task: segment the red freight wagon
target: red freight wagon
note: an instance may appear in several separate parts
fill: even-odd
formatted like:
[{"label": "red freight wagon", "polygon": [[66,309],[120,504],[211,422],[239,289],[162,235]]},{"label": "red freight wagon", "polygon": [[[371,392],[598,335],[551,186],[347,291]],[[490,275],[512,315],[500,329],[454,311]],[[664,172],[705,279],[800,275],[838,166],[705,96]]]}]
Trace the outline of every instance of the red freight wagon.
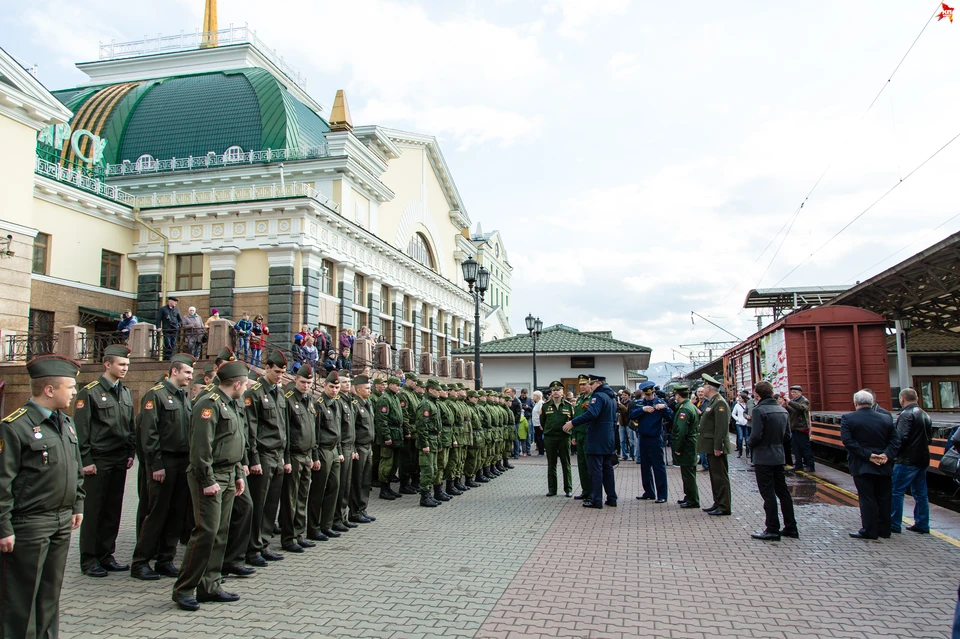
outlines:
[{"label": "red freight wagon", "polygon": [[810,401],[812,411],[853,411],[852,395],[861,388],[873,388],[879,405],[892,409],[891,389],[889,383],[886,338],[887,321],[884,317],[862,309],[846,306],[825,306],[790,314],[758,332],[724,354],[725,384],[729,392],[752,387],[757,381],[766,380],[773,384],[775,392],[788,392],[789,386],[799,384]]}]

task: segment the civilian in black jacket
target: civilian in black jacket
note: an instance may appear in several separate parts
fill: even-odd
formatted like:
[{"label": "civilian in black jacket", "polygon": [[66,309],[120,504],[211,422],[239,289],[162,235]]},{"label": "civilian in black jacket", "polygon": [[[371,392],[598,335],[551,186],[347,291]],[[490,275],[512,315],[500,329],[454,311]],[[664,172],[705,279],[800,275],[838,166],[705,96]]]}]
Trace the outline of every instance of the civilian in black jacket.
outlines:
[{"label": "civilian in black jacket", "polygon": [[158,310],[158,321],[163,337],[164,354],[163,359],[168,360],[171,358],[176,346],[177,336],[183,322],[181,314],[177,306],[179,300],[175,297],[169,297],[166,304]]},{"label": "civilian in black jacket", "polygon": [[914,389],[906,388],[899,393],[900,403],[903,408],[896,421],[896,429],[901,439],[901,445],[895,461],[892,484],[892,499],[891,532],[901,532],[901,524],[905,491],[909,487],[915,502],[914,511],[914,524],[906,529],[910,531],[920,533],[929,533],[929,506],[926,473],[930,458],[929,447],[932,440],[932,426],[930,418],[917,404],[918,396]]},{"label": "civilian in black jacket", "polygon": [[[746,444],[753,450],[753,459],[758,488],[763,498],[766,517],[766,526],[764,532],[752,534],[752,538],[769,541],[779,541],[782,536],[799,538],[792,500],[784,477],[784,444],[789,432],[789,412],[775,400],[772,384],[764,380],[755,386],[754,391],[760,400],[752,412],[751,426],[752,430]],[[777,504],[778,498],[783,515],[784,529],[780,529]]]},{"label": "civilian in black jacket", "polygon": [[889,538],[891,533],[890,515],[892,507],[891,501],[893,462],[900,448],[900,437],[890,416],[873,410],[874,398],[872,393],[862,390],[854,394],[854,402],[857,410],[841,417],[841,439],[848,453],[848,466],[858,491],[862,525],[859,531],[850,533],[851,537],[865,539]]}]

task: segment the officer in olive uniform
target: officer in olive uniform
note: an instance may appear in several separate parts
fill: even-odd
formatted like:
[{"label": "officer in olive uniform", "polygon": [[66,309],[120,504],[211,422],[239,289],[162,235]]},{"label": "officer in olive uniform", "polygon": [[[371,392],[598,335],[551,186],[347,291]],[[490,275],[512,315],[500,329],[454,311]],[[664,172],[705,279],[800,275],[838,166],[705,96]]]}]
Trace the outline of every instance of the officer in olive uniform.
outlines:
[{"label": "officer in olive uniform", "polygon": [[678,502],[682,508],[698,508],[700,503],[696,475],[698,428],[700,417],[700,413],[690,400],[690,387],[685,385],[678,385],[673,388],[675,399],[674,417],[671,431],[672,435],[673,463],[680,468],[684,494],[683,498]]},{"label": "officer in olive uniform", "polygon": [[[591,485],[586,452],[586,424],[573,428],[572,437],[577,447],[577,455],[578,473],[581,485],[581,493],[574,499],[589,499],[591,492]],[[580,393],[574,403],[574,417],[586,412],[590,403],[591,394],[588,375],[579,375],[578,380],[578,386]]]},{"label": "officer in olive uniform", "polygon": [[377,400],[375,408],[375,420],[376,440],[380,446],[381,453],[380,464],[377,470],[380,487],[379,498],[387,500],[392,500],[402,497],[402,494],[393,491],[390,485],[390,479],[394,471],[398,466],[401,448],[404,444],[404,416],[400,396],[400,380],[392,376],[386,379],[386,389]]},{"label": "officer in olive uniform", "polygon": [[93,577],[105,577],[108,571],[126,571],[130,566],[116,563],[114,555],[120,522],[127,469],[132,466],[136,447],[133,425],[133,401],[131,392],[121,381],[128,371],[130,349],[122,345],[112,345],[105,349],[103,358],[104,374],[97,380],[87,385],[77,393],[74,414],[85,478],[85,522],[80,529],[80,563],[83,574]]},{"label": "officer in olive uniform", "polygon": [[377,519],[366,512],[369,502],[372,478],[372,445],[375,437],[374,424],[374,410],[371,400],[372,390],[369,377],[365,375],[359,375],[353,379],[355,438],[354,449],[356,457],[353,463],[348,504],[349,510],[348,521],[355,524],[369,523]]},{"label": "officer in olive uniform", "polygon": [[[379,469],[381,457],[381,444],[375,439],[372,449],[372,481],[371,486],[375,488],[380,488],[379,475]],[[385,377],[375,377],[371,379],[373,385],[371,393],[370,402],[375,411],[380,398],[385,391],[387,385]]]},{"label": "officer in olive uniform", "polygon": [[72,531],[81,525],[84,500],[82,464],[74,421],[63,411],[69,407],[75,395],[79,364],[66,358],[50,355],[35,358],[26,364],[30,380],[31,397],[25,405],[0,421],[0,576],[0,636],[13,638],[34,637],[57,637],[59,630],[59,600]]},{"label": "officer in olive uniform", "polygon": [[331,537],[339,537],[341,533],[332,530],[339,489],[340,465],[343,460],[340,445],[342,411],[341,404],[337,399],[340,387],[339,374],[332,370],[325,379],[323,392],[315,405],[317,416],[318,449],[320,461],[320,470],[313,472],[308,507],[308,538],[315,541],[326,541]]},{"label": "officer in olive uniform", "polygon": [[564,400],[564,390],[561,381],[554,381],[548,386],[551,393],[550,399],[542,404],[539,421],[543,430],[543,439],[546,451],[548,472],[548,492],[546,496],[556,496],[558,488],[556,466],[559,459],[563,480],[564,492],[566,497],[572,497],[572,475],[570,441],[570,435],[563,430],[563,425],[568,421],[572,420],[574,413],[573,405]]},{"label": "officer in olive uniform", "polygon": [[195,404],[190,421],[190,459],[187,478],[196,522],[185,549],[178,577],[172,592],[173,601],[183,610],[197,611],[201,602],[234,602],[240,597],[221,589],[221,572],[226,546],[233,501],[236,494],[245,492],[245,480],[241,462],[244,456],[246,424],[242,414],[241,400],[246,384],[247,366],[242,362],[233,361],[222,364],[218,370],[218,388]]},{"label": "officer in olive uniform", "polygon": [[419,450],[420,480],[420,506],[435,507],[441,504],[430,495],[437,472],[437,452],[439,448],[439,440],[442,427],[442,419],[438,405],[441,389],[441,385],[438,380],[431,378],[425,383],[426,394],[418,408],[415,432],[416,445]]},{"label": "officer in olive uniform", "polygon": [[714,501],[712,507],[702,509],[710,515],[723,516],[731,515],[731,496],[727,456],[731,450],[728,437],[730,417],[729,405],[718,392],[721,383],[705,373],[703,376],[705,395],[708,401],[700,418],[698,440],[698,452],[707,455],[709,459],[709,473]]},{"label": "officer in olive uniform", "polygon": [[418,413],[418,408],[421,398],[417,391],[419,380],[415,373],[406,373],[403,386],[400,391],[400,403],[404,413],[404,443],[400,450],[399,462],[400,484],[399,494],[417,494],[414,477],[418,472],[419,453],[416,444],[414,434]]},{"label": "officer in olive uniform", "polygon": [[314,373],[311,365],[303,365],[297,372],[293,388],[285,393],[288,430],[287,448],[284,453],[284,464],[291,466],[291,472],[283,475],[282,496],[280,507],[281,547],[289,552],[302,553],[304,548],[316,547],[316,543],[306,538],[306,514],[312,471],[319,470],[320,465],[316,434],[316,410],[310,390]]},{"label": "officer in olive uniform", "polygon": [[[222,570],[224,575],[247,577],[257,573],[255,568],[243,565],[250,542],[253,526],[253,502],[248,489],[235,495],[231,514]],[[246,421],[246,411],[241,400],[240,409],[247,425],[243,432],[244,440],[244,453],[241,466],[245,478],[249,477],[248,448],[249,425]],[[224,348],[219,353],[216,361],[221,363],[231,361],[237,361],[230,348]],[[260,379],[254,371],[248,371],[244,392],[248,391]],[[213,390],[218,389],[219,381],[215,375],[211,384]],[[266,565],[266,560],[258,555],[258,565]],[[194,406],[199,401],[195,399]]]},{"label": "officer in olive uniform", "polygon": [[343,459],[340,465],[340,480],[332,530],[342,533],[347,532],[358,525],[349,521],[349,497],[351,489],[354,462],[359,458],[355,450],[356,442],[356,429],[355,420],[356,414],[355,397],[352,391],[352,380],[348,370],[340,370],[339,375],[341,384],[338,399],[341,404],[341,433],[340,448]]},{"label": "officer in olive uniform", "polygon": [[268,550],[269,540],[273,533],[279,507],[284,472],[290,472],[290,464],[285,464],[283,458],[287,443],[287,423],[286,398],[278,384],[287,364],[286,358],[281,351],[275,350],[264,361],[264,375],[243,396],[244,412],[248,426],[247,455],[250,473],[248,479],[253,506],[253,523],[246,559],[251,565],[263,565],[258,558],[268,561],[282,560],[284,555]]},{"label": "officer in olive uniform", "polygon": [[[190,499],[187,481],[187,468],[189,464],[189,427],[192,404],[185,391],[192,381],[195,358],[189,354],[176,354],[171,359],[167,380],[153,387],[143,395],[140,416],[140,442],[143,452],[142,463],[149,474],[147,485],[147,504],[144,524],[140,527],[131,565],[131,577],[143,580],[158,580],[160,576],[177,577],[178,573],[173,561],[185,522]],[[156,570],[150,568],[149,562],[156,555]]]}]

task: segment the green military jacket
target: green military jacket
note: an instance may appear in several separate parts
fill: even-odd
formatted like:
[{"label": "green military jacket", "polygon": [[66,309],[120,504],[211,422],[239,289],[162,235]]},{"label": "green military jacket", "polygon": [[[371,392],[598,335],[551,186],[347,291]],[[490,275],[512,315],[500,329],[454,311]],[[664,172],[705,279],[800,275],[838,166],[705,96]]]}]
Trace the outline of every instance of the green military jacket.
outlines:
[{"label": "green military jacket", "polygon": [[574,417],[574,406],[565,400],[561,400],[559,405],[555,404],[552,399],[543,403],[540,412],[540,424],[543,430],[543,436],[553,438],[569,438],[571,434],[563,430],[563,426]]},{"label": "green military jacket", "polygon": [[356,412],[355,404],[356,398],[352,393],[341,393],[337,398],[341,405],[341,436],[340,440],[341,454],[350,454],[354,451],[356,440],[356,428],[355,424]]},{"label": "green military jacket", "polygon": [[481,419],[480,441],[478,443],[481,445],[489,445],[492,441],[492,432],[493,424],[491,412],[491,408],[488,404],[481,402],[476,406],[480,413]]},{"label": "green military jacket", "polygon": [[194,405],[202,399],[208,395],[216,391],[219,385],[219,379],[215,376],[210,384],[206,385],[196,396],[193,400]]},{"label": "green military jacket", "polygon": [[164,469],[164,455],[184,456],[189,454],[190,446],[189,432],[192,403],[186,394],[186,389],[179,389],[169,382],[165,381],[151,388],[142,398],[142,407],[139,415],[140,427],[140,442],[143,453],[143,463],[153,472]]},{"label": "green military jacket", "polygon": [[243,398],[244,411],[249,429],[247,448],[247,460],[251,466],[260,465],[259,453],[270,451],[283,451],[287,445],[287,418],[286,399],[279,384],[268,390],[268,384],[263,377],[244,393]]},{"label": "green military jacket", "polygon": [[698,425],[700,420],[700,412],[688,398],[675,407],[674,418],[672,424],[672,437],[673,459],[674,464],[680,466],[695,466],[697,462]]},{"label": "green military jacket", "polygon": [[458,447],[473,446],[473,414],[466,398],[458,398],[455,402],[455,406],[458,411],[460,428],[457,437]]},{"label": "green military jacket", "polygon": [[426,396],[418,408],[417,418],[415,428],[416,446],[421,449],[429,447],[431,452],[437,452],[440,446],[439,441],[442,428],[442,420],[437,400],[430,396]]},{"label": "green military jacket", "polygon": [[131,391],[119,381],[114,388],[102,375],[99,379],[84,386],[77,394],[75,401],[74,421],[80,445],[80,452],[84,467],[93,464],[95,458],[107,458],[124,456],[131,459],[135,456],[136,440],[133,424],[133,403]]},{"label": "green military jacket", "polygon": [[234,472],[234,480],[245,478],[241,465],[247,445],[245,421],[240,403],[224,395],[218,389],[195,404],[190,421],[190,463],[188,471],[192,473],[202,489],[216,484],[214,472],[229,469]]},{"label": "green military jacket", "polygon": [[341,437],[342,403],[336,398],[330,398],[322,393],[315,405],[317,416],[318,447],[326,449],[334,449],[337,455],[341,455],[340,435]]},{"label": "green military jacket", "polygon": [[43,409],[32,401],[0,421],[0,539],[15,534],[14,518],[52,513],[69,508],[75,514],[82,513],[84,501],[82,464],[77,433],[71,418],[63,412],[57,411],[46,417]]},{"label": "green military jacket", "polygon": [[284,393],[287,415],[288,437],[284,455],[284,464],[291,464],[291,454],[309,455],[314,462],[319,460],[317,444],[317,414],[312,394],[302,394],[294,388]]},{"label": "green military jacket", "polygon": [[385,442],[390,441],[392,448],[397,448],[403,445],[404,421],[404,416],[399,393],[394,393],[388,388],[377,401],[375,411],[376,442],[381,445],[385,445]]},{"label": "green military jacket", "polygon": [[374,409],[371,401],[373,396],[367,399],[363,399],[357,395],[353,401],[355,420],[355,446],[368,446],[372,444],[375,438]]},{"label": "green military jacket", "polygon": [[405,437],[412,437],[414,433],[417,420],[417,409],[420,403],[420,399],[416,392],[402,385],[398,394],[400,403],[404,416],[403,428]]},{"label": "green military jacket", "polygon": [[730,418],[731,413],[728,404],[718,392],[713,398],[709,400],[699,420],[698,447],[697,452],[712,456],[715,450],[721,450],[725,455],[731,451],[728,437]]},{"label": "green military jacket", "polygon": [[442,426],[439,439],[439,445],[441,449],[451,448],[455,439],[454,433],[455,417],[455,413],[451,399],[440,398],[437,403],[441,418],[441,424]]},{"label": "green military jacket", "polygon": [[[574,418],[585,412],[586,412],[590,404],[592,393],[584,393],[577,397],[573,405],[574,409]],[[579,447],[585,446],[587,425],[582,424],[573,427],[571,433],[573,438],[575,439],[578,446],[578,451],[583,449]]]}]

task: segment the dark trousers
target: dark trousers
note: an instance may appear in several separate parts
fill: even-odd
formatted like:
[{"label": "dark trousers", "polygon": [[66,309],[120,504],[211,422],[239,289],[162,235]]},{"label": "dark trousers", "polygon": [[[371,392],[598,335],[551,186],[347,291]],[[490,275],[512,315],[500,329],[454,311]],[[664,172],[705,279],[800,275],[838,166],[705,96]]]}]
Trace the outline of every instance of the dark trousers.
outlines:
[{"label": "dark trousers", "polygon": [[372,447],[372,458],[373,480],[379,481],[379,469],[381,457],[381,448],[382,448],[380,444],[374,444]]},{"label": "dark trousers", "polygon": [[[235,496],[232,504],[226,548],[223,563],[227,565],[242,565],[248,550],[253,527],[253,503],[249,489],[249,482],[246,489],[241,496]],[[195,511],[191,510],[187,519],[193,520]],[[193,526],[197,525],[194,520]]]},{"label": "dark trousers", "polygon": [[814,458],[810,441],[810,431],[792,431],[792,446],[795,466],[812,469],[815,465]]},{"label": "dark trousers", "polygon": [[727,455],[723,454],[718,457],[712,454],[709,455],[709,473],[715,509],[716,508],[724,512],[731,512],[731,492],[730,487]]},{"label": "dark trousers", "polygon": [[784,442],[783,446],[785,458],[785,464],[791,466],[794,464],[793,459],[793,443],[792,445],[793,435],[788,432],[788,437],[786,442]]},{"label": "dark trousers", "polygon": [[187,479],[188,455],[171,455],[167,454],[163,456],[165,476],[163,483],[153,480],[152,472],[148,481],[146,514],[138,535],[132,561],[133,567],[147,563],[156,556],[158,563],[173,561],[186,518],[186,514],[190,501],[190,497]]},{"label": "dark trousers", "polygon": [[349,514],[349,500],[353,476],[353,466],[355,461],[352,456],[354,452],[353,445],[342,447],[342,452],[344,459],[339,468],[340,479],[336,504],[334,515],[334,523],[341,523],[346,520]]},{"label": "dark trousers", "polygon": [[557,493],[558,487],[557,471],[556,466],[559,461],[563,478],[564,493],[572,491],[572,474],[570,444],[570,437],[551,437],[544,440],[547,460],[548,493]]},{"label": "dark trousers", "polygon": [[696,470],[697,466],[695,462],[693,465],[681,465],[680,468],[684,494],[684,500],[692,505],[699,506],[699,494],[696,475]]},{"label": "dark trousers", "polygon": [[860,534],[868,538],[889,537],[891,533],[892,483],[891,476],[864,474],[853,478],[858,491],[859,502],[862,524]]},{"label": "dark trousers", "polygon": [[640,437],[639,445],[641,468],[641,478],[643,489],[643,496],[653,496],[659,499],[667,499],[668,489],[666,468],[661,436],[649,437]]},{"label": "dark trousers", "polygon": [[319,448],[321,467],[320,471],[313,471],[309,495],[307,523],[308,533],[321,532],[332,528],[340,479],[340,467],[339,456],[334,448]]},{"label": "dark trousers", "polygon": [[84,516],[80,531],[80,562],[82,570],[87,570],[103,562],[113,559],[120,523],[127,468],[127,458],[125,457],[106,459],[93,458],[97,469],[96,474],[84,475],[84,489],[86,493],[84,504]]},{"label": "dark trousers", "polygon": [[38,638],[57,637],[59,632],[59,600],[70,543],[72,508],[40,514],[15,518],[14,529],[15,543],[13,552],[0,554],[0,638]]},{"label": "dark trousers", "polygon": [[281,451],[269,451],[261,450],[259,455],[262,474],[258,475],[250,474],[247,479],[253,504],[253,518],[248,555],[255,555],[267,548],[276,523],[282,489],[283,473],[283,462]]},{"label": "dark trousers", "polygon": [[236,493],[233,467],[221,470],[214,470],[214,479],[220,486],[220,492],[213,496],[204,495],[199,484],[192,474],[187,476],[194,510],[196,524],[185,550],[178,577],[173,589],[174,598],[193,596],[198,589],[205,594],[213,594],[220,590],[222,568],[226,546],[233,501]]},{"label": "dark trousers", "polygon": [[545,454],[545,443],[543,433],[543,429],[537,426],[534,430],[534,440],[537,450],[538,454]]},{"label": "dark trousers", "polygon": [[310,453],[302,453],[290,452],[290,459],[292,472],[283,476],[280,509],[281,543],[285,546],[302,540],[306,534],[306,516],[307,502],[310,488],[312,459]]},{"label": "dark trousers", "polygon": [[766,525],[766,532],[778,534],[780,530],[780,523],[777,504],[778,500],[783,514],[784,531],[797,531],[797,523],[794,515],[793,502],[786,483],[783,466],[779,465],[755,465],[755,471],[758,488],[763,499]]},{"label": "dark trousers", "polygon": [[594,504],[599,504],[603,503],[603,493],[606,492],[608,502],[617,503],[617,497],[614,477],[613,462],[613,454],[597,455],[590,454],[586,456],[588,460],[592,490],[590,498]]},{"label": "dark trousers", "polygon": [[369,503],[372,482],[373,468],[372,452],[370,444],[357,445],[355,449],[359,456],[359,460],[354,460],[352,468],[352,475],[349,502],[349,515],[356,515],[366,511]]},{"label": "dark trousers", "polygon": [[581,492],[585,498],[589,498],[592,493],[591,475],[589,469],[588,462],[588,458],[585,452],[585,438],[580,438],[584,440],[577,444],[577,461],[578,473],[581,485]]},{"label": "dark trousers", "polygon": [[163,345],[164,349],[163,358],[165,360],[170,360],[175,350],[177,338],[178,330],[174,329],[163,329]]}]

